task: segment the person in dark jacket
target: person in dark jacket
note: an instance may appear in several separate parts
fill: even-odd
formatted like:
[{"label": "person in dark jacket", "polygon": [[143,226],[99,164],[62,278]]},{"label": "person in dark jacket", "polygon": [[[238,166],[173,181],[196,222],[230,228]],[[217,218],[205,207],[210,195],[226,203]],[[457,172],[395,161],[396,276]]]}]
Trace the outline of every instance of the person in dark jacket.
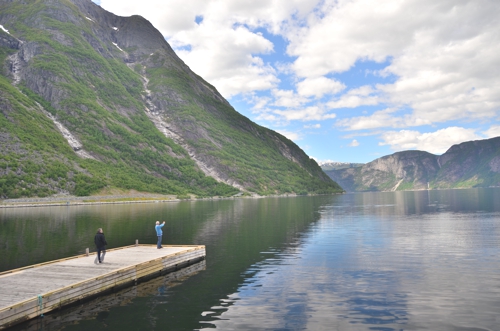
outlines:
[{"label": "person in dark jacket", "polygon": [[[102,228],[99,228],[94,238],[94,240],[97,250],[97,256],[95,261],[96,265],[98,263],[102,263],[104,260],[104,256],[105,258],[106,251],[105,247],[107,244]],[[101,253],[102,251],[102,255],[101,257]]]}]

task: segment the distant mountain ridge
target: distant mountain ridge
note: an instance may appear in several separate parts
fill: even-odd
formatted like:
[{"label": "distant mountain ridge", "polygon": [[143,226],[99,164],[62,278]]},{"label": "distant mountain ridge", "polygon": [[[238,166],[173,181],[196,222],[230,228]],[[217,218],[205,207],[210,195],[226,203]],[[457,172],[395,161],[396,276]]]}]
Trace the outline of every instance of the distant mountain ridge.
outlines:
[{"label": "distant mountain ridge", "polygon": [[214,87],[190,70],[175,53],[158,30],[140,16],[120,17],[106,11],[89,0],[55,0],[21,1],[0,0],[0,93],[0,198],[11,198],[63,194],[86,195],[110,188],[186,196],[229,196],[239,192],[259,195],[293,193],[297,194],[342,192],[341,188],[324,173],[319,166],[294,143],[280,134],[256,124],[234,110]]},{"label": "distant mountain ridge", "polygon": [[355,163],[343,162],[328,161],[324,162],[319,162],[320,167],[325,171],[332,170],[336,170],[348,168],[353,168],[362,166],[365,163]]},{"label": "distant mountain ridge", "polygon": [[452,146],[443,154],[439,156],[424,151],[403,151],[379,158],[360,167],[335,170],[324,170],[328,175],[348,192],[361,191],[380,191],[413,190],[448,188],[464,188],[500,186],[500,137],[466,142]]}]

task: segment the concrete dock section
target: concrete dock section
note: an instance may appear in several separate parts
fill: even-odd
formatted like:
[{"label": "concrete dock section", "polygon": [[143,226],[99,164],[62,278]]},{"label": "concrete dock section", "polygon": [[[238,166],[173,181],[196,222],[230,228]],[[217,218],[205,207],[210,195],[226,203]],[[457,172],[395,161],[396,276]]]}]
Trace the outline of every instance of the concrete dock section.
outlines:
[{"label": "concrete dock section", "polygon": [[103,264],[95,264],[96,254],[82,255],[21,268],[0,273],[0,330],[33,318],[40,316],[53,310],[99,294],[117,288],[133,284],[141,280],[163,273],[176,270],[204,259],[206,254],[205,247],[201,245],[183,246],[164,245],[162,249],[157,249],[155,245],[137,245],[107,250]]}]

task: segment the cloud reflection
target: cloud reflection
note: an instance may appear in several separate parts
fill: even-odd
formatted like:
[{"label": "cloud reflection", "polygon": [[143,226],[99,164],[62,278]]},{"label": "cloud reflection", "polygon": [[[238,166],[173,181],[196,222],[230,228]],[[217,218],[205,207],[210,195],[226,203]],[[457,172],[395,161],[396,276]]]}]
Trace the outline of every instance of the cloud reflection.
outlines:
[{"label": "cloud reflection", "polygon": [[[494,211],[495,206],[488,206],[476,199],[475,207],[486,207],[490,212],[476,213],[470,201],[484,193],[473,191],[466,197],[464,192],[432,193],[439,203],[447,202],[448,211],[435,211],[426,192],[415,192],[402,194],[347,196],[336,204],[324,206],[319,222],[312,225],[293,248],[275,252],[269,258],[251,266],[245,274],[245,280],[230,297],[233,303],[212,316],[209,324],[221,329],[268,330],[389,330],[416,329],[443,330],[494,330],[498,323],[497,318],[500,314],[499,262],[497,258],[499,251],[497,243],[500,237],[500,213]],[[468,203],[460,203],[462,198],[467,198]]]}]

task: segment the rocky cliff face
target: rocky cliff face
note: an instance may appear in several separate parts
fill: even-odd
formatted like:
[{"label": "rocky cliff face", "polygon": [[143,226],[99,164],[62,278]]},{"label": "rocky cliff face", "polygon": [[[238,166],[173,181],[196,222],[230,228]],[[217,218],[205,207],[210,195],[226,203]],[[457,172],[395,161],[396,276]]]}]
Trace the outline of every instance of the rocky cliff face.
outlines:
[{"label": "rocky cliff face", "polygon": [[407,151],[395,153],[375,160],[360,167],[348,169],[325,171],[331,178],[336,181],[347,191],[378,191],[415,190],[431,188],[458,188],[477,187],[500,186],[500,137],[491,139],[467,142],[452,146],[447,152],[440,156],[420,151]]},{"label": "rocky cliff face", "polygon": [[455,184],[461,185],[467,187],[479,186],[483,187],[500,185],[500,137],[490,139],[466,142],[453,146],[445,153],[437,158],[440,169],[434,180],[436,187],[444,187]]},{"label": "rocky cliff face", "polygon": [[[343,191],[298,146],[278,133],[259,126],[237,113],[215,88],[191,71],[174,52],[157,29],[141,16],[120,17],[106,11],[89,0],[62,0],[16,1],[0,0],[0,23],[8,32],[0,29],[0,53],[3,65],[0,94],[4,104],[2,111],[5,124],[0,130],[0,134],[11,137],[4,150],[12,151],[15,142],[28,153],[12,153],[0,166],[9,183],[0,188],[0,195],[6,197],[61,193],[89,194],[105,187],[131,188],[164,193],[205,195],[235,194],[238,190],[261,194],[314,192],[322,193]],[[34,167],[24,166],[25,161],[34,162]],[[50,134],[52,142],[42,138]]]}]

